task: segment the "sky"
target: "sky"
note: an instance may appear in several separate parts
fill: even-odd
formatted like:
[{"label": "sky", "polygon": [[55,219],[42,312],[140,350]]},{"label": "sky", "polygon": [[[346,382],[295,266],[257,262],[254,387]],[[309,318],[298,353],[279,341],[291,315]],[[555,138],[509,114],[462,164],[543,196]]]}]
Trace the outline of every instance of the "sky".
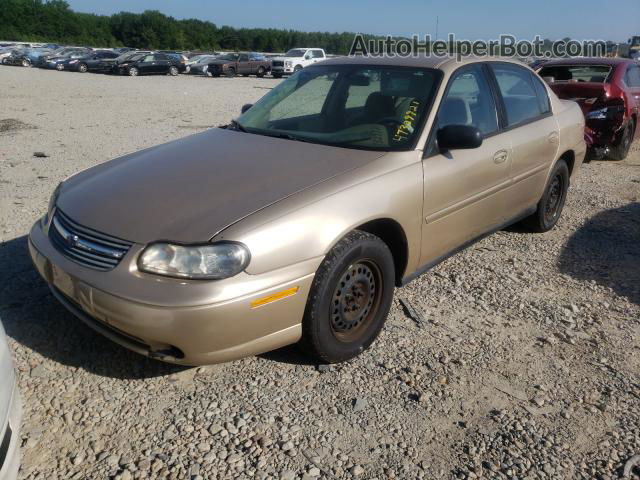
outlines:
[{"label": "sky", "polygon": [[458,39],[475,40],[492,40],[503,34],[511,34],[522,40],[532,39],[537,35],[551,39],[572,38],[577,40],[590,39],[624,42],[632,35],[640,35],[640,0],[616,0],[615,7],[600,0],[537,0],[525,3],[521,0],[460,0],[446,1],[424,0],[327,0],[236,0],[236,2],[208,0],[66,0],[75,11],[103,14],[112,14],[120,11],[139,12],[149,9],[158,10],[179,19],[192,18],[211,21],[219,26],[226,25],[237,27],[267,27],[293,29],[303,31],[356,32],[383,35],[435,34],[437,17],[439,37],[444,39],[451,31]]}]

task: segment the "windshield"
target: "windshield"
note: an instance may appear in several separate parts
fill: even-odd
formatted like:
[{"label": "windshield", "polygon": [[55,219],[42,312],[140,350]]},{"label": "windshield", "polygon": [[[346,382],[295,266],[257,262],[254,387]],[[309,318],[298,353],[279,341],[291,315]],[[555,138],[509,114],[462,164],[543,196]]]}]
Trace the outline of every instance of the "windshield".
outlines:
[{"label": "windshield", "polygon": [[306,52],[306,50],[300,49],[291,49],[293,50],[289,50],[285,55],[287,57],[303,57]]},{"label": "windshield", "polygon": [[227,54],[217,57],[217,60],[233,61],[237,61],[235,60],[240,56],[237,54]]},{"label": "windshield", "polygon": [[577,65],[573,66],[567,65],[549,65],[544,67],[539,71],[539,75],[544,78],[553,82],[578,82],[601,83],[605,83],[609,77],[611,70],[611,66],[601,65]]},{"label": "windshield", "polygon": [[309,67],[295,74],[274,88],[238,119],[238,128],[244,128],[247,132],[309,142],[353,148],[381,150],[407,150],[413,148],[426,117],[440,77],[440,72],[431,69],[379,66],[349,65],[325,65]]}]

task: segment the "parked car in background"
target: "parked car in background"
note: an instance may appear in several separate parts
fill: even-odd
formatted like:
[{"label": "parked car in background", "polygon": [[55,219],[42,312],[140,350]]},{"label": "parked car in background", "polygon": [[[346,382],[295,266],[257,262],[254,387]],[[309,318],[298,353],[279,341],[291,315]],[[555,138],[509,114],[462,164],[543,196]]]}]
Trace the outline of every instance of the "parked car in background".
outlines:
[{"label": "parked car in background", "polygon": [[294,73],[310,65],[326,59],[326,55],[324,49],[314,48],[296,48],[289,50],[283,57],[276,57],[272,59],[272,75],[277,78]]},{"label": "parked car in background", "polygon": [[48,59],[42,68],[55,69],[59,71],[63,71],[68,64],[69,61],[74,60],[85,57],[89,52],[78,51],[74,51],[76,52],[65,54],[67,55],[56,57],[52,57]]},{"label": "parked car in background", "polygon": [[207,75],[218,77],[222,75],[229,77],[233,77],[237,75],[254,75],[262,77],[271,71],[271,62],[262,55],[255,53],[231,53],[219,56],[208,62]]},{"label": "parked car in background", "polygon": [[156,53],[148,54],[137,54],[129,58],[123,62],[117,65],[118,73],[126,75],[133,76],[152,74],[168,74],[174,76],[179,74],[181,65],[176,59],[172,58],[166,54]]},{"label": "parked car in background", "polygon": [[275,349],[301,340],[305,351],[323,363],[345,361],[365,351],[379,335],[392,303],[394,286],[404,284],[474,241],[518,220],[535,233],[551,230],[560,218],[572,177],[577,174],[585,153],[584,118],[576,102],[559,100],[533,71],[518,62],[429,58],[337,58],[307,68],[279,84],[226,128],[216,128],[91,167],[63,181],[51,196],[48,212],[32,226],[28,246],[35,266],[62,304],[99,333],[139,353],[170,362],[188,365],[216,363]]},{"label": "parked car in background", "polygon": [[100,60],[96,67],[96,71],[99,71],[107,73],[119,73],[119,65],[126,62],[128,60],[139,55],[148,54],[153,53],[150,51],[127,51],[121,54],[117,57],[113,59],[105,58]]},{"label": "parked car in background", "polygon": [[16,480],[20,464],[20,446],[21,438],[20,434],[22,413],[20,397],[11,353],[6,340],[4,329],[0,322],[0,480]]},{"label": "parked car in background", "polygon": [[2,65],[17,66],[28,67],[32,66],[30,59],[26,56],[26,49],[12,49],[10,53],[2,58]]},{"label": "parked car in background", "polygon": [[116,52],[112,51],[94,51],[87,55],[75,58],[71,57],[62,62],[63,68],[65,70],[77,71],[83,73],[90,71],[105,71],[103,67],[103,60],[114,60],[120,55]]},{"label": "parked car in background", "polygon": [[575,58],[547,62],[538,72],[560,98],[575,100],[581,107],[586,119],[585,133],[589,147],[589,158],[599,158],[605,156],[618,160],[626,158],[633,140],[638,137],[638,118],[640,107],[640,64],[632,60],[619,58]]},{"label": "parked car in background", "polygon": [[87,54],[92,50],[84,47],[61,47],[60,49],[54,50],[49,54],[45,55],[39,57],[37,62],[33,65],[43,68],[55,68],[53,67],[49,67],[49,62],[52,60],[57,60],[63,58],[63,59],[70,55],[75,54]]},{"label": "parked car in background", "polygon": [[5,62],[5,58],[9,57],[15,49],[14,47],[10,46],[5,46],[7,47],[0,48],[0,63],[4,64]]},{"label": "parked car in background", "polygon": [[187,65],[186,73],[192,74],[196,75],[207,74],[209,63],[218,57],[215,55],[198,55],[200,56],[193,57]]}]

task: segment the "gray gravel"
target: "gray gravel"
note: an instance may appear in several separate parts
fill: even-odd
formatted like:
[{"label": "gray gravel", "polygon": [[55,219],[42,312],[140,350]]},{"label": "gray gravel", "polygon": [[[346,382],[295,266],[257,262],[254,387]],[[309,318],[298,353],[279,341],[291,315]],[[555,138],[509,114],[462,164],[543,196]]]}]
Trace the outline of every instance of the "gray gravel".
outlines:
[{"label": "gray gravel", "polygon": [[[183,370],[132,354],[89,330],[57,304],[29,263],[25,238],[31,224],[45,211],[49,195],[58,182],[74,172],[128,152],[194,133],[230,120],[244,103],[253,102],[278,82],[272,79],[239,78],[233,79],[147,77],[131,78],[0,67],[0,313],[16,357],[25,409],[22,479],[246,478],[273,479],[356,478],[547,478],[620,479],[627,464],[631,479],[640,475],[632,460],[640,450],[640,149],[625,162],[595,162],[585,165],[570,194],[562,221],[552,233],[533,235],[514,230],[493,235],[399,290],[385,329],[372,349],[350,363],[330,367],[313,365],[293,348],[217,366]],[[400,296],[412,305],[420,318],[417,322],[397,300]]]}]

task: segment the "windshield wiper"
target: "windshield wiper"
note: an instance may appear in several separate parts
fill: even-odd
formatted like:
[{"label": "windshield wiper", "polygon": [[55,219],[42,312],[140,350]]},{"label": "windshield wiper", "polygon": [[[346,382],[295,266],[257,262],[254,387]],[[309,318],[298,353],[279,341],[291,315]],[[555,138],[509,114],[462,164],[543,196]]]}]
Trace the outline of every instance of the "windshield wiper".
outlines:
[{"label": "windshield wiper", "polygon": [[253,132],[255,133],[271,137],[284,139],[288,140],[304,142],[311,143],[318,143],[313,140],[305,137],[301,137],[282,132],[265,132],[262,131],[258,132]]},{"label": "windshield wiper", "polygon": [[232,120],[229,125],[230,126],[234,129],[241,132],[248,133],[248,132],[244,126],[237,121],[236,120]]}]

